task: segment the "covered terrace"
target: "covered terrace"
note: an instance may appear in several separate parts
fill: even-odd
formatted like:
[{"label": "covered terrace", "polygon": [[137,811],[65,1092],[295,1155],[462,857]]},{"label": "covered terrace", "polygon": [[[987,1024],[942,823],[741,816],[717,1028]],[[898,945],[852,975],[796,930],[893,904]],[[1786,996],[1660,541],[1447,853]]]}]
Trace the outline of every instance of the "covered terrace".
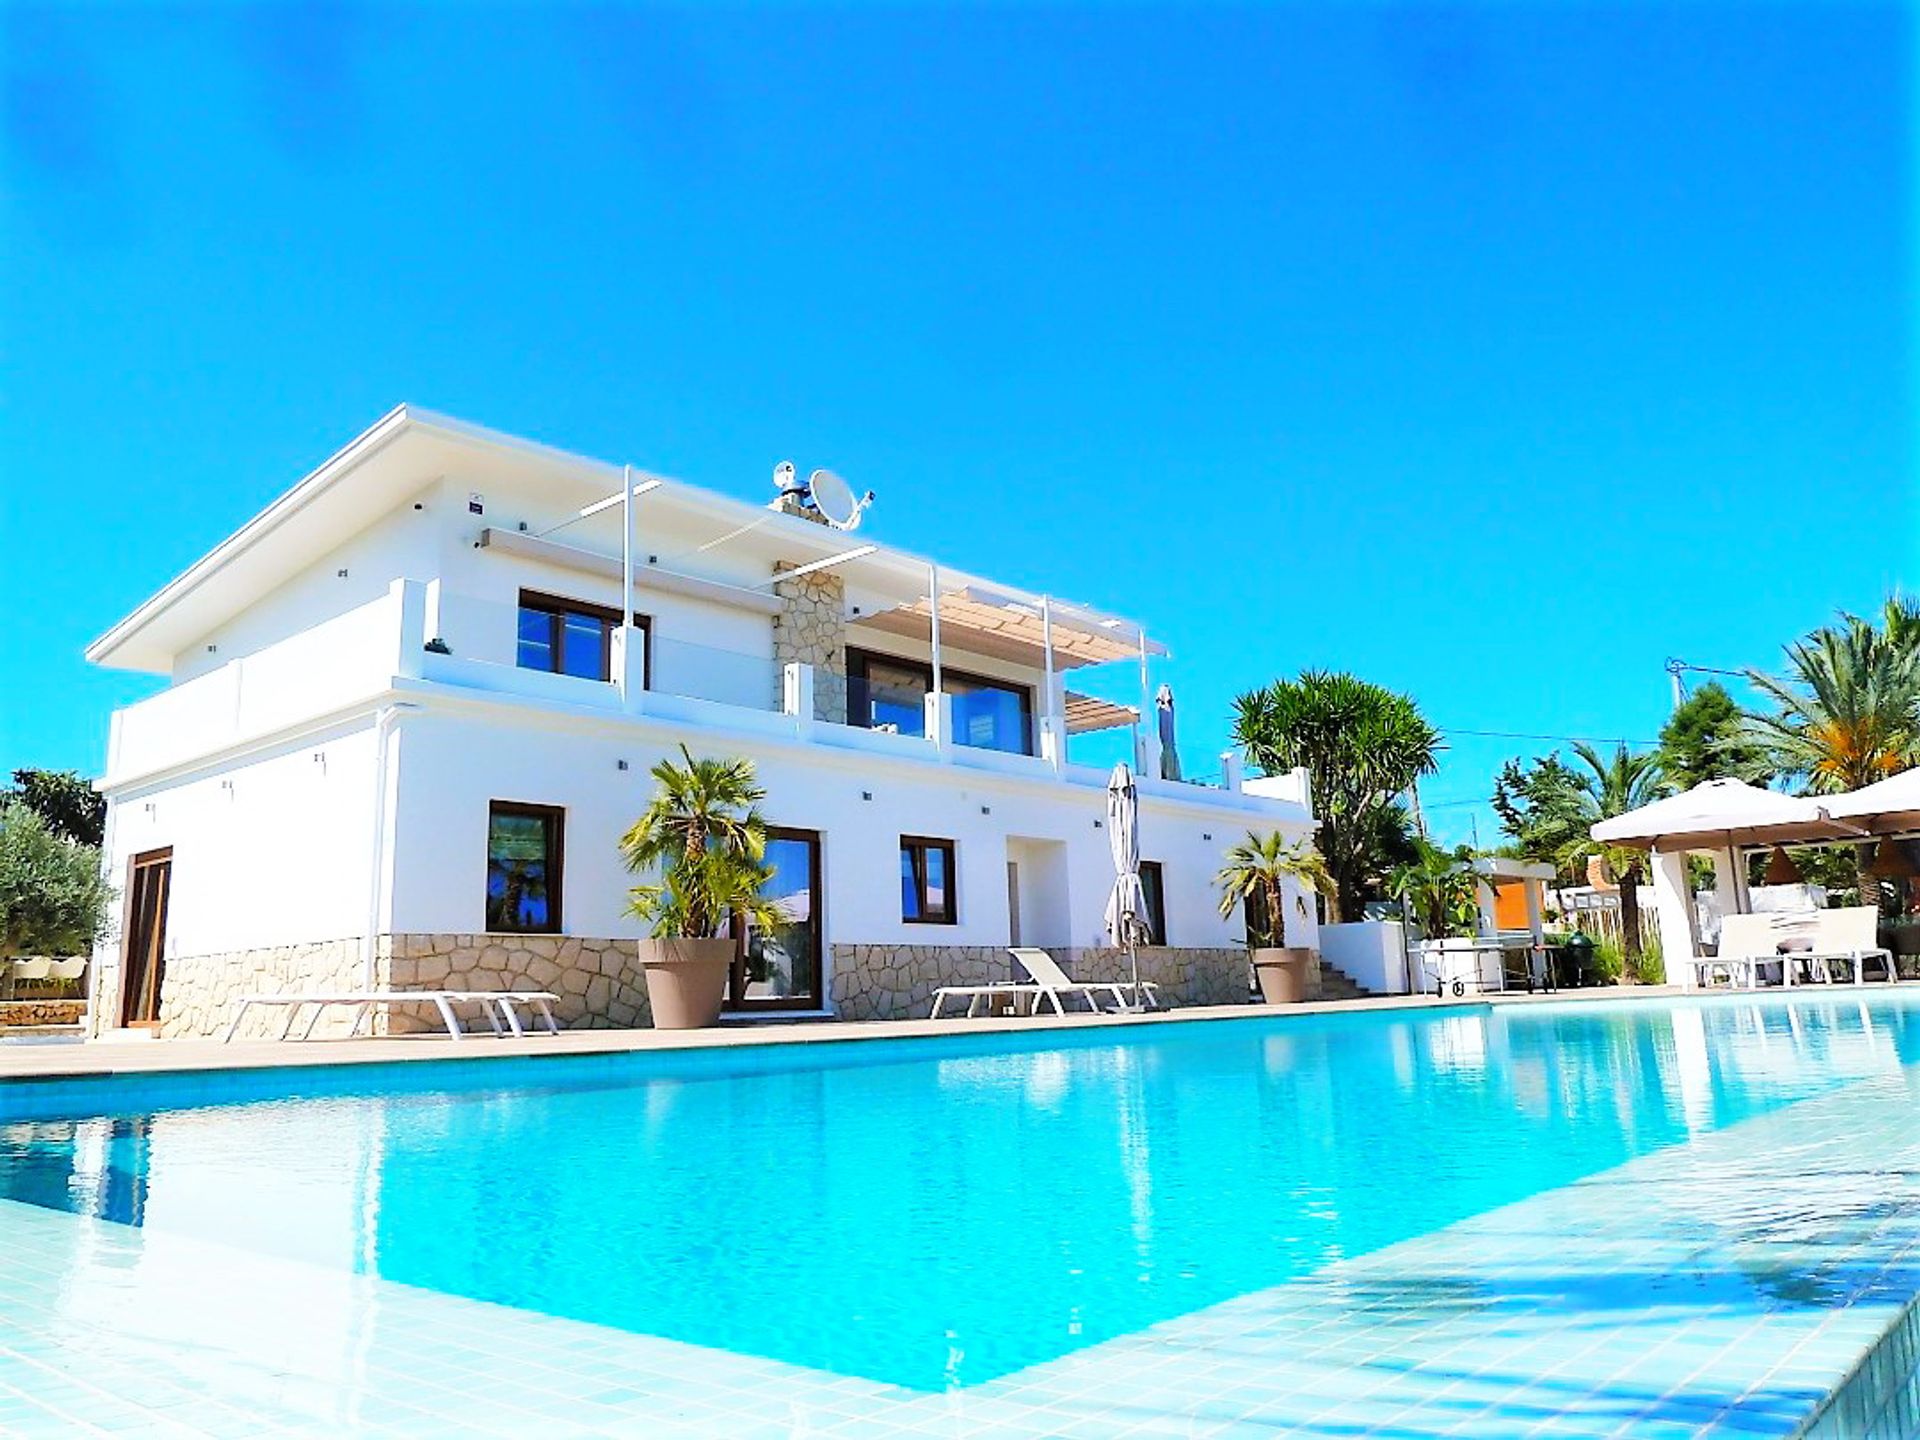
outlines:
[{"label": "covered terrace", "polygon": [[[1748,857],[1759,851],[1771,855],[1770,866],[1792,871],[1780,846],[1847,846],[1920,837],[1920,768],[1854,792],[1826,797],[1794,797],[1732,779],[1717,779],[1592,826],[1592,839],[1610,846],[1647,851],[1660,940],[1670,982],[1694,988],[1699,979],[1694,963],[1704,955],[1696,904],[1688,876],[1687,857],[1698,854],[1710,857],[1723,915],[1750,913],[1754,909],[1748,878]],[[1909,877],[1903,853],[1886,846],[1887,861],[1875,873]]]}]

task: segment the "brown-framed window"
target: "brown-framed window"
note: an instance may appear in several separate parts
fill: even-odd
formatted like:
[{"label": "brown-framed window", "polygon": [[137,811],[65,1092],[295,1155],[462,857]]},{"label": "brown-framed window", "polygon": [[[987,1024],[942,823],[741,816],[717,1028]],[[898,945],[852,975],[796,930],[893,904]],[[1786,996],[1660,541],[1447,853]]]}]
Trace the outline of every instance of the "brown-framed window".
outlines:
[{"label": "brown-framed window", "polygon": [[1162,861],[1141,861],[1139,873],[1145,905],[1149,945],[1161,947],[1168,945],[1166,917],[1164,871]]},{"label": "brown-framed window", "polygon": [[[619,609],[523,589],[519,595],[517,657],[518,667],[601,681],[611,681],[613,638],[620,625]],[[636,613],[632,624],[642,632],[643,689],[649,684],[652,652],[650,618]]]},{"label": "brown-framed window", "polygon": [[559,807],[493,800],[489,813],[485,902],[485,930],[502,933],[561,933],[562,924],[564,811]]},{"label": "brown-framed window", "polygon": [[[953,699],[955,743],[1019,754],[1035,754],[1034,689],[942,666],[942,684]],[[932,691],[932,670],[929,664],[850,648],[847,654],[849,685],[848,723],[866,728],[888,728],[912,736],[925,736],[924,697]]]},{"label": "brown-framed window", "polygon": [[951,925],[957,923],[957,878],[954,843],[950,840],[902,835],[900,844],[902,900],[902,920],[907,923]]}]

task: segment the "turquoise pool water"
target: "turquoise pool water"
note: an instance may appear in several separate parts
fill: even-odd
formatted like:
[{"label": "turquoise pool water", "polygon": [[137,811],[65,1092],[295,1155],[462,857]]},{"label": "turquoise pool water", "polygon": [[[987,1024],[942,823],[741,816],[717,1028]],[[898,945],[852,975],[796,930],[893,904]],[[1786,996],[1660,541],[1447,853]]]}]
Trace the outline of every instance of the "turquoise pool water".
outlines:
[{"label": "turquoise pool water", "polygon": [[1920,1061],[1920,994],[1832,992],[1791,997],[1278,1018],[1044,1035],[806,1046],[578,1061],[482,1061],[181,1080],[0,1087],[0,1196],[365,1272],[435,1290],[927,1390],[977,1383],[1519,1200],[1709,1130]]}]

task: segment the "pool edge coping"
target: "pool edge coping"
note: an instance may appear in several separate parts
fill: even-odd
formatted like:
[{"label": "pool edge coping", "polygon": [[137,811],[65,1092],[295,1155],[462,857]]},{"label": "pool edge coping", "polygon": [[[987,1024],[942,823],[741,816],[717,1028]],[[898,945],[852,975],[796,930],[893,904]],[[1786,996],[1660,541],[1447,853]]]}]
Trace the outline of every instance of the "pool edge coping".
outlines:
[{"label": "pool edge coping", "polygon": [[696,1030],[620,1029],[567,1030],[556,1036],[531,1033],[523,1038],[473,1034],[456,1041],[443,1036],[369,1037],[351,1040],[223,1042],[205,1037],[151,1040],[89,1039],[78,1044],[0,1044],[0,1085],[67,1080],[107,1080],[124,1077],[494,1058],[562,1058],[629,1053],[677,1052],[884,1040],[921,1040],[963,1035],[1070,1033],[1093,1029],[1234,1020],[1280,1022],[1298,1019],[1411,1011],[1484,1012],[1497,1006],[1666,1000],[1698,993],[1671,986],[1635,986],[1535,993],[1490,994],[1458,998],[1421,995],[1310,1002],[1281,1007],[1253,1004],[1184,1007],[1140,1014],[1076,1013],[1065,1015],[850,1021],[732,1021]]}]

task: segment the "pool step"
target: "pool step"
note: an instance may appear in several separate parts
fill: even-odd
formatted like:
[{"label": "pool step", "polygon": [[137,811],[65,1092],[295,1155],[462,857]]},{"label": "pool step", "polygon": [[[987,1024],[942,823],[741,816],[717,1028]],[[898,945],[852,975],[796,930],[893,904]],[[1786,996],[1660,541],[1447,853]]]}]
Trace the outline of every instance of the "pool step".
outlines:
[{"label": "pool step", "polygon": [[1331,1001],[1369,998],[1373,992],[1360,985],[1345,973],[1320,959],[1321,999]]}]

